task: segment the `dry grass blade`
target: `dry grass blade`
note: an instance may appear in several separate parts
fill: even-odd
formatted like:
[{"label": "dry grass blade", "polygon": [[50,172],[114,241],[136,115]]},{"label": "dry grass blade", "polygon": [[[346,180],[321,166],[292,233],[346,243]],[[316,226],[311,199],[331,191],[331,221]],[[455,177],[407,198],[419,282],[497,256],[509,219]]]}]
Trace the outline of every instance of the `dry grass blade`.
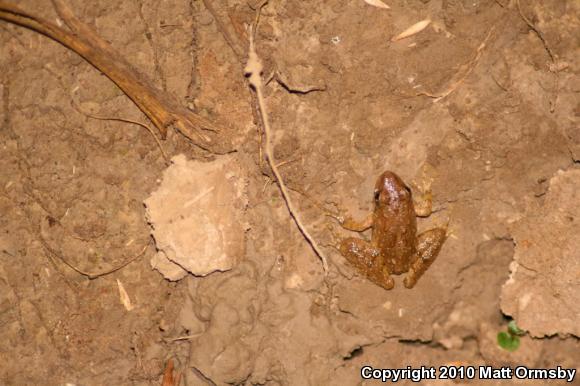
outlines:
[{"label": "dry grass blade", "polygon": [[416,34],[422,31],[431,23],[431,19],[425,19],[414,24],[402,32],[391,39],[391,41],[396,41],[401,40]]},{"label": "dry grass blade", "polygon": [[174,96],[154,87],[149,80],[132,66],[107,42],[98,36],[94,30],[76,18],[73,13],[62,0],[52,0],[60,16],[71,29],[72,33],[41,17],[28,13],[14,4],[0,0],[0,19],[28,28],[43,34],[57,41],[81,56],[111,79],[148,117],[158,129],[164,139],[169,128],[174,127],[196,145],[206,150],[218,153],[224,153],[230,151],[229,145],[218,142],[215,137],[215,133],[219,131],[218,126],[204,118],[190,111],[178,103]]},{"label": "dry grass blade", "polygon": [[129,296],[122,283],[119,279],[116,279],[117,283],[119,292],[120,300],[123,305],[127,311],[130,311],[134,309],[134,307]]}]

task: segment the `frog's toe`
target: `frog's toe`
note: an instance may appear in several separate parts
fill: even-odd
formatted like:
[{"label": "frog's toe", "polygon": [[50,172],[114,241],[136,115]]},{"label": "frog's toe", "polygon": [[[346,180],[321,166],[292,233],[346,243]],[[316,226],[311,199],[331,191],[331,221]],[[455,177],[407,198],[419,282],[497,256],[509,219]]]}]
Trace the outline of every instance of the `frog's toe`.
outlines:
[{"label": "frog's toe", "polygon": [[442,246],[446,238],[446,229],[440,228],[434,228],[419,235],[416,255],[403,282],[406,288],[413,288],[417,282],[425,272],[433,263],[437,257]]},{"label": "frog's toe", "polygon": [[414,287],[418,280],[418,278],[416,274],[410,272],[405,278],[404,277],[403,283],[406,288],[410,289]]},{"label": "frog's toe", "polygon": [[381,287],[387,290],[389,290],[393,289],[395,284],[394,280],[390,275],[386,267],[383,271],[383,276],[382,280],[378,283]]}]

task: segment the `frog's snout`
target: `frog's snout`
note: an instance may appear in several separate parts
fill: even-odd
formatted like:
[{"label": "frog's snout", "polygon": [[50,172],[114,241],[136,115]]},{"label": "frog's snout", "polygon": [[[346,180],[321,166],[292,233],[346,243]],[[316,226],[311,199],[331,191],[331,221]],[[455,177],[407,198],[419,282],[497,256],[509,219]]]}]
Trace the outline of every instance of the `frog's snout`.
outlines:
[{"label": "frog's snout", "polygon": [[376,204],[382,203],[387,204],[411,197],[411,191],[398,175],[391,171],[385,171],[378,178],[375,186],[374,195]]}]

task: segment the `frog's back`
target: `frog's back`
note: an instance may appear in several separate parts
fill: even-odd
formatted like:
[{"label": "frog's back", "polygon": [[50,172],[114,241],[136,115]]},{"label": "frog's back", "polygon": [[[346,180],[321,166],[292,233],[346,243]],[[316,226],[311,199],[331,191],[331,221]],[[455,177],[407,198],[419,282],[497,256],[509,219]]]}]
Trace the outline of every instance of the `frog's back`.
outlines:
[{"label": "frog's back", "polygon": [[373,242],[383,254],[384,262],[392,274],[400,274],[406,272],[410,265],[411,260],[416,251],[416,238],[417,230],[416,219],[412,205],[410,207],[400,208],[404,210],[397,212],[385,213],[377,218],[373,228]]},{"label": "frog's back", "polygon": [[416,251],[416,242],[417,226],[411,191],[395,173],[386,171],[379,178],[375,187],[375,206],[373,226],[372,242],[382,254],[384,263],[391,273],[398,274],[406,272]]}]

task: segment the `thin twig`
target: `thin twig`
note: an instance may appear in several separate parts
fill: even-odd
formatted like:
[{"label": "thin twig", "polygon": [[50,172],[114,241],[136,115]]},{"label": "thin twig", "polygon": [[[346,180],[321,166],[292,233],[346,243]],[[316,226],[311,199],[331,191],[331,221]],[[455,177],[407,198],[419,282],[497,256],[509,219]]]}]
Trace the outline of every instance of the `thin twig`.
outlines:
[{"label": "thin twig", "polygon": [[94,115],[86,112],[75,102],[73,97],[71,97],[71,104],[73,108],[82,114],[90,118],[98,120],[109,121],[116,121],[134,124],[142,127],[146,129],[154,139],[157,144],[160,151],[167,165],[169,165],[171,162],[169,158],[164,150],[160,140],[155,134],[153,130],[147,125],[143,123],[136,121],[124,118],[110,117],[106,117]]},{"label": "thin twig", "polygon": [[551,72],[555,73],[553,96],[551,101],[550,99],[550,112],[554,112],[558,98],[559,90],[559,69],[557,65],[557,58],[551,49],[543,33],[525,16],[523,12],[520,4],[520,0],[516,0],[516,5],[520,16],[528,26],[538,37],[541,41],[544,47],[550,58],[554,68]]},{"label": "thin twig", "polygon": [[[256,14],[255,19],[253,25],[256,27],[252,29],[254,33],[253,38],[255,38],[255,34],[257,33],[257,29],[259,25],[260,19],[262,12],[261,12],[264,7],[269,3],[269,0],[262,0],[262,2],[255,8]],[[266,84],[268,83],[267,81]]]},{"label": "thin twig", "polygon": [[520,4],[520,0],[517,0],[516,3],[520,17],[524,20],[527,25],[533,30],[535,34],[539,37],[543,44],[545,49],[550,57],[551,61],[554,62],[556,61],[556,58],[547,42],[547,41],[543,33],[525,16],[523,12]]},{"label": "thin twig", "polygon": [[167,342],[173,342],[183,340],[189,340],[194,339],[199,337],[204,334],[202,333],[199,333],[195,334],[189,335],[174,337],[176,338],[169,338],[163,339]]},{"label": "thin twig", "polygon": [[85,271],[75,266],[50,246],[46,240],[42,236],[38,231],[38,237],[41,243],[48,253],[62,261],[68,267],[78,273],[90,279],[94,279],[114,273],[125,267],[142,256],[143,256],[151,242],[151,240],[146,244],[140,253],[135,256],[128,259],[117,267],[99,272],[94,273]]},{"label": "thin twig", "polygon": [[81,111],[85,115],[90,118],[98,120],[109,121],[117,121],[121,122],[134,124],[146,129],[151,135],[156,142],[161,153],[167,165],[169,165],[171,162],[168,156],[164,150],[160,140],[155,134],[153,130],[147,125],[141,122],[136,121],[124,118],[112,117],[105,117],[92,115]]},{"label": "thin twig", "polygon": [[465,65],[461,67],[466,68],[465,72],[442,93],[434,94],[424,91],[416,95],[422,95],[430,97],[435,99],[434,102],[438,102],[452,93],[462,84],[473,71],[475,68],[482,55],[483,51],[491,37],[496,27],[492,27],[481,44],[477,48],[475,56]]},{"label": "thin twig", "polygon": [[271,141],[271,128],[262,89],[263,85],[261,76],[263,68],[262,64],[255,50],[252,29],[250,29],[250,35],[249,56],[245,71],[248,76],[249,82],[255,91],[257,96],[259,107],[264,129],[265,137],[265,152],[266,158],[275,176],[289,212],[297,227],[308,242],[317,256],[321,259],[325,274],[328,274],[328,263],[325,255],[310,234],[299,218],[298,213],[293,204],[287,188],[277,167],[275,161]]},{"label": "thin twig", "polygon": [[207,10],[210,12],[223,36],[228,44],[241,62],[244,58],[244,49],[240,40],[223,22],[220,16],[214,6],[211,0],[202,0]]}]

